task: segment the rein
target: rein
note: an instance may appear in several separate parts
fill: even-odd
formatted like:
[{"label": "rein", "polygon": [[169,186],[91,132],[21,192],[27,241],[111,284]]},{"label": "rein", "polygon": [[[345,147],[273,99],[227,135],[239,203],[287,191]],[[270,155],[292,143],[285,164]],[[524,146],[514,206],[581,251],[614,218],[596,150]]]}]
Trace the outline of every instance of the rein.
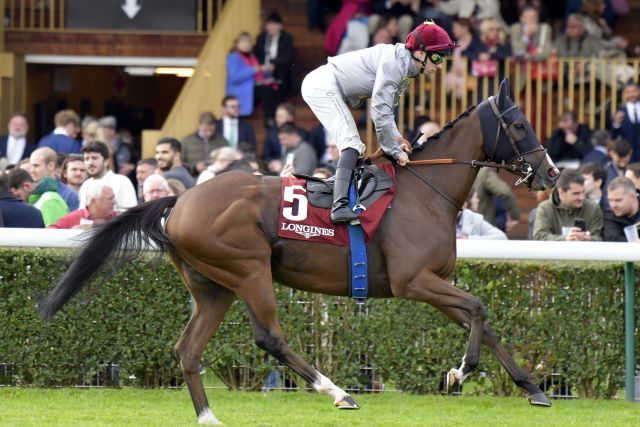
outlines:
[{"label": "rein", "polygon": [[449,196],[445,193],[441,191],[436,187],[415,171],[411,166],[405,165],[404,168],[411,173],[417,178],[442,197],[448,202],[455,207],[457,211],[462,211],[462,206],[457,203]]},{"label": "rein", "polygon": [[[498,121],[498,125],[496,131],[496,135],[494,139],[494,145],[489,159],[492,159],[495,155],[500,137],[501,130],[505,133],[516,155],[512,160],[517,158],[518,162],[523,162],[523,155],[532,153],[540,150],[540,148],[523,153],[518,150],[516,143],[503,117],[506,113],[518,107],[514,105],[502,112],[499,111],[494,97],[492,95],[488,100],[495,117]],[[503,164],[490,161],[485,161],[471,160],[471,161],[452,159],[411,160],[406,164],[411,165],[432,165],[455,164],[466,164],[475,167],[489,167],[499,169],[505,169],[516,172],[519,168],[524,173],[528,173],[530,168],[519,167],[512,163]],[[423,135],[420,131],[412,144],[413,148],[416,144],[417,140]]]},{"label": "rein", "polygon": [[475,168],[488,167],[499,169],[505,169],[513,171],[517,171],[518,169],[516,165],[512,164],[501,164],[493,162],[487,162],[475,160],[467,161],[454,159],[440,159],[420,160],[410,161],[403,167],[406,169],[455,207],[458,211],[462,211],[462,206],[457,203],[445,193],[442,192],[414,170],[410,165],[418,166],[429,165],[467,164]]},{"label": "rein", "polygon": [[457,164],[465,164],[470,165],[473,167],[490,167],[498,169],[507,169],[513,171],[517,171],[518,167],[513,164],[501,164],[493,162],[487,162],[483,161],[475,160],[468,161],[451,158],[446,158],[442,159],[418,160],[412,160],[407,163],[409,165],[421,166],[426,165],[434,165]]},{"label": "rein", "polygon": [[[535,168],[532,168],[530,164],[524,161],[523,155],[540,151],[547,152],[544,148],[540,147],[533,150],[522,153],[518,150],[516,143],[504,119],[504,115],[518,106],[514,105],[501,113],[493,96],[487,99],[494,116],[498,123],[491,156],[488,159],[492,159],[495,155],[498,145],[501,131],[505,133],[507,139],[515,153],[515,155],[509,163],[497,163],[492,161],[466,160],[459,160],[454,158],[450,158],[419,160],[411,160],[407,162],[404,168],[442,197],[459,211],[462,211],[462,206],[445,193],[441,191],[419,174],[411,166],[443,165],[460,164],[469,165],[475,168],[489,167],[497,169],[505,169],[514,172],[522,172],[521,178],[517,181],[516,185],[522,182],[528,182],[528,179],[535,173],[542,162],[543,158],[542,155]],[[386,155],[380,148],[366,160],[369,162],[380,157],[385,157],[392,161],[395,160],[390,156]],[[417,141],[424,134],[420,131],[409,144],[416,151],[420,151],[423,147],[417,145]],[[521,164],[512,163],[515,158]]]}]

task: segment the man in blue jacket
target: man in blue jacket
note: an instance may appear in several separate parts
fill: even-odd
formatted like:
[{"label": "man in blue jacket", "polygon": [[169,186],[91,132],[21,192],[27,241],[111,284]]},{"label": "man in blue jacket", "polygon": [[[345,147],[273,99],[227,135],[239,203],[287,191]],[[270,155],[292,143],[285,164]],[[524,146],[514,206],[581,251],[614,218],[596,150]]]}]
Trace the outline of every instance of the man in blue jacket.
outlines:
[{"label": "man in blue jacket", "polygon": [[76,138],[80,130],[80,117],[72,110],[63,110],[56,113],[54,118],[55,128],[51,134],[47,135],[40,140],[38,146],[39,148],[48,147],[59,153],[70,154],[77,153],[81,153],[81,147],[80,143]]}]

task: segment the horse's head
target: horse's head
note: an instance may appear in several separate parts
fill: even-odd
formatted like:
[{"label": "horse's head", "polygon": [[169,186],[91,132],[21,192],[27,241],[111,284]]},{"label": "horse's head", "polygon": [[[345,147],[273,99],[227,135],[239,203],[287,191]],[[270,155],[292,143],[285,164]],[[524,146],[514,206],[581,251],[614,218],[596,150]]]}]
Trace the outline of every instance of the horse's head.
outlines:
[{"label": "horse's head", "polygon": [[484,151],[489,161],[512,165],[511,172],[521,177],[515,185],[524,182],[530,190],[543,190],[548,187],[553,187],[559,176],[559,171],[555,166],[536,136],[532,127],[526,117],[509,96],[508,82],[505,78],[501,83],[498,95],[492,96],[487,100],[482,102],[478,108],[480,116],[484,145]]}]

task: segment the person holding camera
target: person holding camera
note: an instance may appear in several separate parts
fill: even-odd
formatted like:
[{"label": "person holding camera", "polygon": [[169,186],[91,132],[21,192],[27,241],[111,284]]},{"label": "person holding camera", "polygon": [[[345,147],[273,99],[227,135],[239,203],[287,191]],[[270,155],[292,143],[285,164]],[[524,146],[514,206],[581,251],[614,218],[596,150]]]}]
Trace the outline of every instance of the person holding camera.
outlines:
[{"label": "person holding camera", "polygon": [[584,178],[577,170],[565,169],[560,176],[555,188],[548,199],[538,206],[533,230],[534,240],[577,241],[602,241],[603,215],[601,208],[595,203],[586,197]]}]

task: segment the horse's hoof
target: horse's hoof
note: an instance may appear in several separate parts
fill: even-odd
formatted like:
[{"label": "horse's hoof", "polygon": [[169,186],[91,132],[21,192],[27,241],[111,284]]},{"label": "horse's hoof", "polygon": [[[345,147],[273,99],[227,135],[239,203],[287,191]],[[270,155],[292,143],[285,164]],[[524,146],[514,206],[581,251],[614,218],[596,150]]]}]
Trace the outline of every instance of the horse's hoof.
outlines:
[{"label": "horse's hoof", "polygon": [[546,407],[550,407],[552,406],[551,402],[543,392],[539,392],[529,396],[528,399],[529,403],[534,406]]},{"label": "horse's hoof", "polygon": [[347,395],[340,401],[335,403],[335,406],[339,409],[360,409],[359,405],[351,396]]},{"label": "horse's hoof", "polygon": [[458,384],[458,376],[460,371],[458,369],[452,368],[447,374],[445,388],[446,393],[449,394],[453,393],[457,384]]}]

